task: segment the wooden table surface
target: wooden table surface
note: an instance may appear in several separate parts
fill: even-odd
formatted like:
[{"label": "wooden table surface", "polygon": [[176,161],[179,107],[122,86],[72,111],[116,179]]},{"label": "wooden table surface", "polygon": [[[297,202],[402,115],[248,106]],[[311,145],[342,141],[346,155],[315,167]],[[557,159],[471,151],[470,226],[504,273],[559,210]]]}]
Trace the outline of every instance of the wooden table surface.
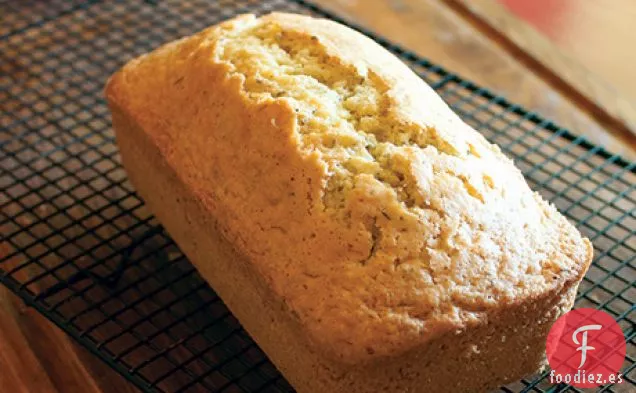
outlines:
[{"label": "wooden table surface", "polygon": [[[568,12],[578,12],[582,17],[565,20],[562,8],[553,14],[545,0],[541,1],[543,9],[526,9],[516,0],[373,0],[316,0],[348,19],[397,42],[465,77],[508,97],[512,101],[538,112],[567,128],[630,159],[636,158],[636,146],[634,114],[635,82],[631,68],[635,61],[634,52],[629,50],[636,41],[635,32],[616,28],[631,22],[636,11],[636,2],[598,2],[567,1]],[[3,287],[0,287],[0,386],[1,392],[118,393],[133,392],[137,389],[70,339],[61,331]],[[581,4],[598,4],[592,9]]]}]

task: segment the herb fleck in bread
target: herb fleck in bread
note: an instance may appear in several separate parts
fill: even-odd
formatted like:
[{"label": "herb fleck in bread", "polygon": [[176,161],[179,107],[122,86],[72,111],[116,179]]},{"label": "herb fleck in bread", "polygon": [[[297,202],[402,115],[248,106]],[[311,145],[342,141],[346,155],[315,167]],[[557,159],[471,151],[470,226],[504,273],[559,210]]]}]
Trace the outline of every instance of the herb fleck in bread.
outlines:
[{"label": "herb fleck in bread", "polygon": [[123,161],[133,184],[183,250],[269,356],[300,392],[366,392],[483,391],[542,368],[546,334],[552,322],[571,307],[577,287],[592,259],[592,246],[550,205],[530,190],[518,169],[499,150],[456,116],[430,87],[390,53],[357,32],[330,21],[277,13],[258,18],[246,14],[172,43],[131,61],[108,82],[107,93]]}]

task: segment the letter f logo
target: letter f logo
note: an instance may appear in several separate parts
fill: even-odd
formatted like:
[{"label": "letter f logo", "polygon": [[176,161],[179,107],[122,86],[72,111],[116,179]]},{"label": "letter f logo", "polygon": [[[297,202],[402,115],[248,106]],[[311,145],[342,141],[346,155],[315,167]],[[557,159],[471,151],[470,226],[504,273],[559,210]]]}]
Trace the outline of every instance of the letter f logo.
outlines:
[{"label": "letter f logo", "polygon": [[[587,351],[590,350],[594,350],[595,348],[587,345],[588,340],[587,337],[589,330],[599,330],[603,327],[600,325],[584,325],[575,330],[572,336],[572,339],[575,344],[580,345],[576,350],[581,352],[581,362],[578,368],[580,369],[585,364]],[[577,336],[577,335],[582,331],[582,339],[580,343]]]}]

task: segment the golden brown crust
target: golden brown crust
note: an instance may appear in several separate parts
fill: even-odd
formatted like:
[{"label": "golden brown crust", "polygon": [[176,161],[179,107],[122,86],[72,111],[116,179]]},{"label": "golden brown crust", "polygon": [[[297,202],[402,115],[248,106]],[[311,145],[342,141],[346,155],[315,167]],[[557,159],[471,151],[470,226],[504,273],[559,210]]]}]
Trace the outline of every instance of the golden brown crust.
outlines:
[{"label": "golden brown crust", "polygon": [[[547,297],[575,289],[591,261],[591,245],[551,206],[531,191],[512,162],[457,117],[429,87],[396,58],[364,36],[333,22],[295,15],[273,14],[260,18],[242,16],[163,47],[126,65],[107,85],[108,101],[145,132],[165,161],[213,219],[224,237],[233,245],[291,315],[317,351],[346,364],[398,356],[454,332],[475,330],[506,309],[519,309]],[[323,104],[297,92],[324,91],[324,101],[333,96],[335,104],[303,123],[303,108],[313,105],[321,111]],[[356,97],[356,88],[338,82],[360,77],[366,97],[378,97],[373,104],[343,101]],[[266,70],[266,63],[254,61],[281,60],[266,77],[279,85],[256,87],[254,71]],[[306,89],[274,91],[285,83],[307,83]],[[399,138],[407,133],[412,136],[405,141]],[[136,165],[131,157],[126,169]]]}]

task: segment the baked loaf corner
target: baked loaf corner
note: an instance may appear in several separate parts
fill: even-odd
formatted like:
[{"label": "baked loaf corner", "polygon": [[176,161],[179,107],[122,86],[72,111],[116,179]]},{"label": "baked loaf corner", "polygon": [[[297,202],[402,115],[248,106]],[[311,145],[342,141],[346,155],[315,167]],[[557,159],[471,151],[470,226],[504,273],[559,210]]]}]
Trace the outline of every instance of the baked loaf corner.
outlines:
[{"label": "baked loaf corner", "polygon": [[552,322],[572,306],[576,289],[592,259],[592,246],[556,209],[531,190],[512,161],[454,114],[438,95],[404,64],[369,38],[335,22],[298,15],[274,13],[259,18],[243,15],[164,46],[127,64],[109,81],[106,91],[123,160],[133,184],[180,246],[271,358],[300,392],[479,391],[533,372],[542,366],[546,334]]}]

